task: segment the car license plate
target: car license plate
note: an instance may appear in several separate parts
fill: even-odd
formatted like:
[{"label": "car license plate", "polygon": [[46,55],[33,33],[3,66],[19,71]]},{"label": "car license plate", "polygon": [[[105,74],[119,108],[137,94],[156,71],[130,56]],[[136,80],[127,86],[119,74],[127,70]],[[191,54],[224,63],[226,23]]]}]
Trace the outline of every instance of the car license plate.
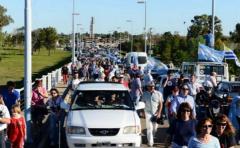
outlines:
[{"label": "car license plate", "polygon": [[97,142],[97,146],[111,146],[111,143],[109,142]]}]

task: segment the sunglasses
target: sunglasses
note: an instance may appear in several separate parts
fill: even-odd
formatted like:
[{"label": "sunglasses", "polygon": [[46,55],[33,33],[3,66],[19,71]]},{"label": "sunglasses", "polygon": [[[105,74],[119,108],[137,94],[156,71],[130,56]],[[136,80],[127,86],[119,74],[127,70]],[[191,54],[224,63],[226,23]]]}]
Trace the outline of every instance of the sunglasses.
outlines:
[{"label": "sunglasses", "polygon": [[216,123],[216,125],[221,126],[226,126],[227,124],[228,123],[224,123],[218,122],[220,123]]},{"label": "sunglasses", "polygon": [[184,88],[182,89],[184,90],[188,90],[190,89]]},{"label": "sunglasses", "polygon": [[207,129],[208,128],[212,128],[214,126],[212,125],[203,125],[202,128]]},{"label": "sunglasses", "polygon": [[181,112],[190,112],[190,110],[186,109],[185,110],[181,110]]}]

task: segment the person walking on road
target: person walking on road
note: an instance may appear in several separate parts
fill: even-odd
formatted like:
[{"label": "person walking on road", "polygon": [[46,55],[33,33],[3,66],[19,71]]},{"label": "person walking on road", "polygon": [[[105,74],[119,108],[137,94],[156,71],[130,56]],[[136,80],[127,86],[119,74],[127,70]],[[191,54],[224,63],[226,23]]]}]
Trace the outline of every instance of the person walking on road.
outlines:
[{"label": "person walking on road", "polygon": [[142,91],[142,87],[141,83],[140,76],[139,74],[135,74],[133,80],[131,82],[130,89],[131,89],[130,93],[135,104],[137,104],[139,102],[140,98],[140,97],[143,93]]},{"label": "person walking on road", "polygon": [[213,125],[212,120],[209,118],[203,118],[203,119],[199,121],[196,127],[196,133],[197,135],[192,137],[189,141],[188,146],[188,148],[220,148],[220,144],[218,139],[215,137],[211,135],[211,133]]},{"label": "person walking on road", "polygon": [[188,102],[191,107],[193,111],[193,115],[195,119],[196,115],[196,113],[195,102],[192,96],[189,95],[189,88],[187,84],[184,84],[182,88],[182,91],[180,95],[172,102],[171,107],[170,109],[174,116],[176,117],[178,108],[179,108],[180,104],[184,102]]},{"label": "person walking on road", "polygon": [[232,148],[236,145],[237,145],[235,137],[235,130],[232,124],[229,120],[227,116],[223,114],[221,114],[216,117],[214,125],[215,125],[215,130],[213,130],[213,135],[217,137],[219,140],[220,144],[222,148]]},{"label": "person walking on road", "polygon": [[144,92],[142,98],[146,105],[145,108],[145,116],[147,132],[148,145],[151,146],[153,146],[154,142],[154,137],[157,130],[158,126],[157,122],[152,122],[152,118],[154,117],[158,119],[161,117],[162,107],[163,101],[162,94],[154,89],[155,85],[154,82],[149,82],[147,86],[147,91]]},{"label": "person walking on road", "polygon": [[189,141],[192,136],[196,136],[195,127],[197,123],[197,122],[193,117],[191,106],[186,102],[183,102],[179,107],[177,114],[177,119],[174,120],[170,125],[170,126],[168,130],[169,137],[168,141],[169,140],[168,144],[170,144],[170,140],[172,143],[172,147],[175,148],[180,148],[187,147]]},{"label": "person walking on road", "polygon": [[[51,97],[46,104],[50,108],[49,121],[49,129],[48,129],[50,141],[50,145],[52,146],[56,146],[58,143],[58,129],[57,125],[59,125],[58,122],[59,121],[61,121],[61,118],[65,118],[63,117],[64,115],[62,111],[60,106],[62,101],[63,101],[62,97],[59,95],[59,91],[57,89],[53,88],[50,90],[51,96]],[[62,122],[60,126],[63,125]]]},{"label": "person walking on road", "polygon": [[63,66],[61,71],[63,79],[63,83],[66,84],[67,84],[68,81],[69,69],[67,64]]},{"label": "person walking on road", "polygon": [[44,88],[42,84],[42,80],[37,80],[35,83],[35,85],[32,91],[32,98],[31,105],[32,121],[35,123],[41,123],[41,121],[45,113],[46,115],[47,111],[45,107],[45,103],[48,98],[48,94],[46,88]]}]

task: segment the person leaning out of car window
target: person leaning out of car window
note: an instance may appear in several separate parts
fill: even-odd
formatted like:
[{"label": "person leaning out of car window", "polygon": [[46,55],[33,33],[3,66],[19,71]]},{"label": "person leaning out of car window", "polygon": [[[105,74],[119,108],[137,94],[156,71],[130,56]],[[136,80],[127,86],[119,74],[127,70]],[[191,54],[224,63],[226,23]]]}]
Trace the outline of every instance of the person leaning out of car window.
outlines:
[{"label": "person leaning out of car window", "polygon": [[188,102],[183,102],[179,107],[177,114],[177,119],[173,120],[168,130],[168,134],[169,134],[167,143],[166,144],[170,145],[170,140],[172,143],[172,147],[174,148],[187,147],[189,141],[192,136],[196,136],[195,127],[197,123],[198,122],[194,119],[193,114],[191,107]]},{"label": "person leaning out of car window", "polygon": [[217,137],[219,140],[221,147],[222,148],[233,148],[236,144],[235,134],[235,130],[233,126],[226,115],[222,114],[220,115],[218,115],[215,121],[215,130],[213,130],[213,135]]},{"label": "person leaning out of car window", "polygon": [[0,146],[1,148],[5,148],[5,135],[4,131],[7,127],[7,124],[11,123],[10,122],[10,115],[8,109],[5,105],[3,99],[3,97],[0,93]]},{"label": "person leaning out of car window", "polygon": [[149,146],[153,146],[154,142],[153,138],[157,130],[158,126],[157,122],[153,122],[150,120],[154,117],[156,117],[158,120],[161,116],[163,100],[162,94],[154,89],[155,85],[154,82],[149,82],[147,85],[147,91],[144,92],[142,98],[146,105],[144,111],[145,109],[145,116],[146,122],[147,134],[148,144]]}]

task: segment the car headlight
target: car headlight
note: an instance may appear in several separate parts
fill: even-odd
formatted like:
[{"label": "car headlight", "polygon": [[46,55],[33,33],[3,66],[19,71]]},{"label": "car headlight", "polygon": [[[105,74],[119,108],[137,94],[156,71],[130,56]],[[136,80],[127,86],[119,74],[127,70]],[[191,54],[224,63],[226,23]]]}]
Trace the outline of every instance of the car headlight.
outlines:
[{"label": "car headlight", "polygon": [[126,126],[128,127],[124,127],[123,134],[136,134],[141,133],[141,131],[140,126]]},{"label": "car headlight", "polygon": [[85,135],[86,134],[85,131],[84,127],[72,126],[70,126],[66,128],[67,135],[68,134],[76,134]]}]

